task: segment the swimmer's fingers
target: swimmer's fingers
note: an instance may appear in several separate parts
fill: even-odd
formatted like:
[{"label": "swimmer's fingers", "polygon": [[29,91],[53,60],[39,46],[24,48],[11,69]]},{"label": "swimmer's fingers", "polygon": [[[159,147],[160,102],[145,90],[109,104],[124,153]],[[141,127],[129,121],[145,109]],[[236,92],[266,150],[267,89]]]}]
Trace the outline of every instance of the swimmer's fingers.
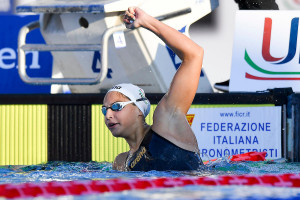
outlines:
[{"label": "swimmer's fingers", "polygon": [[128,12],[135,14],[135,10],[137,7],[132,6],[128,8]]},{"label": "swimmer's fingers", "polygon": [[132,29],[136,28],[137,27],[135,23],[134,25],[134,23],[136,19],[134,12],[126,11],[123,18],[123,22],[124,22],[127,28]]},{"label": "swimmer's fingers", "polygon": [[123,18],[123,22],[126,23],[132,23],[136,20],[135,16],[132,17],[127,15],[124,15]]},{"label": "swimmer's fingers", "polygon": [[136,18],[135,8],[136,9],[135,7],[129,7],[127,11],[125,12],[125,16],[126,15],[132,19],[135,20]]},{"label": "swimmer's fingers", "polygon": [[123,18],[123,22],[126,24],[131,24],[132,23],[132,19],[131,19],[128,17],[124,15]]},{"label": "swimmer's fingers", "polygon": [[136,28],[134,24],[134,21],[131,19],[125,19],[122,21],[124,21],[126,28],[131,29],[135,29]]},{"label": "swimmer's fingers", "polygon": [[127,28],[132,29],[137,28],[142,26],[142,28],[145,23],[146,25],[147,17],[148,15],[141,9],[137,7],[129,7],[127,11],[124,14],[124,20],[123,20]]}]

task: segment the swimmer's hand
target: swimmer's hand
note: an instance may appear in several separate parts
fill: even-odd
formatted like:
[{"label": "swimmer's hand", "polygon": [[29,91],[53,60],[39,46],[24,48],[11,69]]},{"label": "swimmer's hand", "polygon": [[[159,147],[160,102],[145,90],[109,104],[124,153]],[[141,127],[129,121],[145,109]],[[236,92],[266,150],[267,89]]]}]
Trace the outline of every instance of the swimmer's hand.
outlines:
[{"label": "swimmer's hand", "polygon": [[134,29],[142,26],[144,20],[147,15],[143,10],[137,7],[129,7],[127,11],[125,12],[123,20],[126,26],[126,28],[130,29]]}]

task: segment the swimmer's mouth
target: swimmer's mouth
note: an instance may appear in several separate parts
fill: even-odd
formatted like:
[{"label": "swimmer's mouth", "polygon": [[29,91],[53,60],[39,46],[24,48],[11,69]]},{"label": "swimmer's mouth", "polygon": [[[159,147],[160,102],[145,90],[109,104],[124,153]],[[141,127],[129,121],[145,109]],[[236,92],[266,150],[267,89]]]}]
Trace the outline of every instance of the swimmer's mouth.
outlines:
[{"label": "swimmer's mouth", "polygon": [[108,128],[111,128],[118,124],[119,123],[109,123],[108,126]]}]

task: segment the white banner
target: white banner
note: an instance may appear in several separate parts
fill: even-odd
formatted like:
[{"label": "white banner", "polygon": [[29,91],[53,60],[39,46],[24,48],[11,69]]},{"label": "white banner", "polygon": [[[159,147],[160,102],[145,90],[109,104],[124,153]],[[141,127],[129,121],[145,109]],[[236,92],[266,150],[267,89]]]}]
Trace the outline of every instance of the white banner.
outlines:
[{"label": "white banner", "polygon": [[204,160],[223,157],[230,155],[240,154],[254,151],[261,152],[265,151],[267,154],[266,159],[272,159],[281,158],[281,107],[246,107],[212,108],[191,108],[188,113],[187,118],[196,136],[198,143],[201,155]]},{"label": "white banner", "polygon": [[249,91],[253,92],[257,91],[261,91],[274,88],[292,87],[295,92],[300,92],[300,64],[298,39],[299,31],[299,23],[300,11],[238,11],[236,17],[236,22],[232,61],[230,84],[230,91]]}]

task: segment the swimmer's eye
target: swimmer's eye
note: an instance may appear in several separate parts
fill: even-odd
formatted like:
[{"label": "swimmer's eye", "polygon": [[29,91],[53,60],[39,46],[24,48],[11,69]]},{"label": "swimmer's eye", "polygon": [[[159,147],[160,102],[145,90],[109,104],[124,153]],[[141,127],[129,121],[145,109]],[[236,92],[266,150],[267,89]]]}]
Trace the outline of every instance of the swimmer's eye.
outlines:
[{"label": "swimmer's eye", "polygon": [[140,101],[148,100],[145,98],[141,98],[134,101],[122,102],[116,102],[114,103],[109,107],[102,106],[102,112],[104,116],[106,116],[107,110],[110,109],[113,111],[121,111],[126,105]]},{"label": "swimmer's eye", "polygon": [[131,103],[133,103],[133,101],[129,101],[127,102],[116,102],[109,107],[107,107],[103,106],[102,108],[102,112],[104,116],[106,116],[107,110],[110,109],[113,111],[120,111],[127,105]]}]

